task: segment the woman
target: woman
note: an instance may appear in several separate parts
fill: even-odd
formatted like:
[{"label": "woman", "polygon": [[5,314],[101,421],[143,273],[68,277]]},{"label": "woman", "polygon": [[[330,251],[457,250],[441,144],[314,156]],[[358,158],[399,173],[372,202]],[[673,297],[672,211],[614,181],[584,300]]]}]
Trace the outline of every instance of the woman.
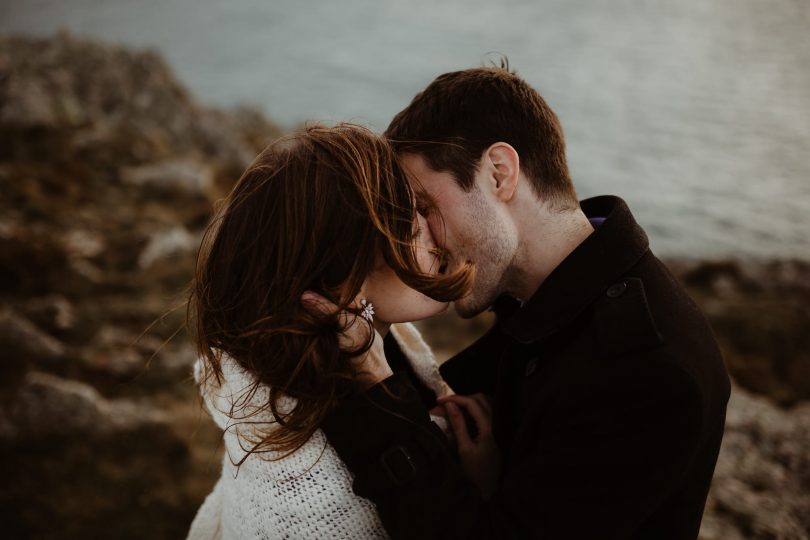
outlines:
[{"label": "woman", "polygon": [[[343,124],[333,128],[314,127],[268,147],[246,170],[203,237],[190,304],[200,356],[194,371],[207,407],[224,434],[225,448],[222,476],[192,524],[188,538],[377,538],[386,536],[372,504],[351,492],[351,476],[318,427],[333,405],[358,389],[357,365],[372,346],[381,347],[372,330],[384,336],[390,330],[404,363],[391,368],[410,370],[427,402],[452,392],[441,379],[434,357],[412,325],[390,325],[424,318],[445,310],[446,302],[464,294],[472,277],[468,266],[447,275],[423,218],[417,213],[411,188],[387,143],[364,128]],[[305,291],[314,291],[338,307],[332,314],[307,311],[300,300]],[[349,324],[367,324],[366,342],[347,346],[342,331]]]}]

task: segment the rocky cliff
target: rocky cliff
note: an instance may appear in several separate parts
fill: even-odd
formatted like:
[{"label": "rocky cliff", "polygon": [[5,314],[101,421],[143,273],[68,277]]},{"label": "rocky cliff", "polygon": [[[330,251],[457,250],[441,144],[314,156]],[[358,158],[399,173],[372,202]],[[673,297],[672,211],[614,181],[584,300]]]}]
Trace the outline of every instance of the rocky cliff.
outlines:
[{"label": "rocky cliff", "polygon": [[[156,53],[130,50],[61,35],[52,39],[0,38],[0,475],[0,513],[8,538],[180,538],[219,473],[219,434],[201,410],[189,371],[194,355],[183,327],[185,294],[200,234],[217,199],[223,196],[254,155],[281,131],[251,109],[213,110],[196,103]],[[807,451],[810,437],[810,373],[807,356],[810,349],[810,265],[801,262],[671,261],[672,266],[709,314],[737,382],[729,410],[728,427],[702,533],[704,539],[801,539],[810,532],[810,462]],[[462,322],[447,315],[424,326],[438,348],[457,349],[461,342],[447,343],[435,328],[451,325],[471,339],[487,321]]]},{"label": "rocky cliff", "polygon": [[195,103],[157,54],[102,45],[63,35],[53,39],[0,38],[0,355],[0,477],[0,513],[9,538],[180,538],[219,471],[218,434],[202,411],[189,374],[194,355],[183,327],[185,290],[190,278],[200,233],[211,213],[213,202],[224,195],[249,161],[281,131],[253,110],[214,111]]}]

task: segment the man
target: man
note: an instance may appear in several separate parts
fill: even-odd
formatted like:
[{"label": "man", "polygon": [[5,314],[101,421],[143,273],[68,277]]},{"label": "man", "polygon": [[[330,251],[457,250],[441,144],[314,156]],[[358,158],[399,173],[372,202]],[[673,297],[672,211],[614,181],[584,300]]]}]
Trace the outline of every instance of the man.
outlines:
[{"label": "man", "polygon": [[[496,324],[484,337],[441,367],[442,374],[459,395],[483,394],[492,398],[492,430],[500,456],[500,472],[487,461],[488,401],[464,396],[445,402],[461,459],[453,453],[406,375],[371,369],[367,392],[340,405],[323,425],[329,439],[355,476],[354,491],[374,502],[390,535],[401,538],[503,538],[590,539],[629,538],[673,539],[696,538],[719,449],[730,388],[728,377],[708,324],[688,295],[649,249],[647,238],[621,198],[599,197],[578,203],[568,172],[562,131],[556,116],[533,88],[506,68],[480,68],[444,74],[436,79],[394,118],[386,133],[411,173],[436,241],[448,252],[450,268],[471,260],[477,269],[472,291],[454,304],[459,314],[469,318],[494,305]],[[470,426],[458,420],[466,409]]]}]

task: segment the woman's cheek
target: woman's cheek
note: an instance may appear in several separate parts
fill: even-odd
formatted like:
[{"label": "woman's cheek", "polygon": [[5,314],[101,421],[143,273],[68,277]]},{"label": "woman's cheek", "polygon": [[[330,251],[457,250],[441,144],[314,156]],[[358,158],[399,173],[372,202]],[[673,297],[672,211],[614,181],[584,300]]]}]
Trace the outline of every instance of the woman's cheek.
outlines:
[{"label": "woman's cheek", "polygon": [[417,262],[421,271],[427,274],[434,274],[438,272],[438,263],[435,255],[434,255],[425,247],[420,246],[417,251]]},{"label": "woman's cheek", "polygon": [[376,300],[371,299],[375,305],[375,310],[380,320],[391,323],[408,322],[420,320],[442,312],[447,308],[448,303],[437,301],[409,287],[397,278],[396,283],[391,282],[382,295],[378,295]]}]

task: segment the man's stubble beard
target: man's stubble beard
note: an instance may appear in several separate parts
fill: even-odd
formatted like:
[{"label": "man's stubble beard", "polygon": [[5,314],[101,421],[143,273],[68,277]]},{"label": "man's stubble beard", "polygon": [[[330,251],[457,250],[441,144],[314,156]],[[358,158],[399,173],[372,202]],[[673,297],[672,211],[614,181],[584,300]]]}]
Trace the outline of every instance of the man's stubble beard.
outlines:
[{"label": "man's stubble beard", "polygon": [[455,310],[462,318],[471,318],[490,307],[502,292],[506,274],[516,254],[518,241],[517,237],[511,233],[477,188],[473,188],[467,214],[464,220],[470,225],[466,230],[470,232],[464,239],[462,256],[475,263],[476,273],[471,292],[455,302]]}]

